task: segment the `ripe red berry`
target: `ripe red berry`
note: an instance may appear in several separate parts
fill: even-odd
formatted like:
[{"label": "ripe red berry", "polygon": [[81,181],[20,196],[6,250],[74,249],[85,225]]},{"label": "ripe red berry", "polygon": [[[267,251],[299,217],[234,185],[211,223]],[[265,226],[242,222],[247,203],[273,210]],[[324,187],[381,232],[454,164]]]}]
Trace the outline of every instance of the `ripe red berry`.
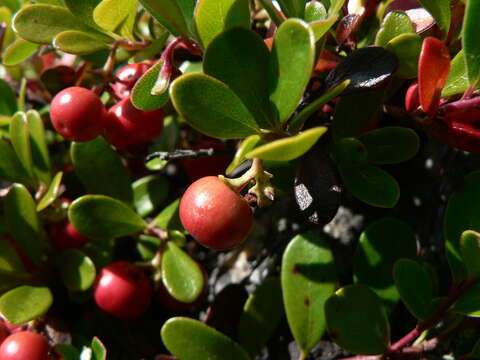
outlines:
[{"label": "ripe red berry", "polygon": [[419,95],[418,84],[419,83],[415,82],[411,84],[407,90],[405,97],[405,109],[412,112],[416,110],[417,110],[420,105],[420,100]]},{"label": "ripe red berry", "polygon": [[108,142],[120,150],[131,150],[138,146],[151,141],[160,134],[163,128],[163,110],[160,109],[152,111],[143,111],[135,108],[131,102],[129,96],[119,102],[110,109],[108,113],[105,129],[105,137]]},{"label": "ripe red berry", "polygon": [[46,338],[38,334],[27,331],[20,331],[7,337],[0,347],[0,360],[47,360],[49,348]]},{"label": "ripe red berry", "polygon": [[116,74],[119,81],[114,82],[111,86],[117,96],[122,99],[129,96],[135,84],[145,72],[149,69],[152,64],[147,62],[142,63],[136,63],[127,65],[121,68]]},{"label": "ripe red berry", "polygon": [[235,247],[244,241],[248,235],[251,229],[253,221],[253,215],[248,203],[226,184],[217,177],[212,176],[202,178],[191,184],[184,194],[181,200],[179,212],[181,221],[186,230],[200,243],[205,246],[217,250],[226,250]]},{"label": "ripe red berry", "polygon": [[139,316],[145,312],[150,305],[151,301],[152,291],[149,279],[145,274],[142,269],[126,261],[118,261],[104,267],[98,275],[94,287],[94,297],[98,306],[106,312],[114,316],[121,318],[134,318]]},{"label": "ripe red berry", "polygon": [[69,249],[80,249],[91,240],[76,230],[72,224],[68,221],[63,221],[61,222],[52,224],[51,229],[51,241],[54,248],[58,251],[63,251]]},{"label": "ripe red berry", "polygon": [[56,131],[69,140],[81,142],[92,140],[103,132],[106,109],[98,96],[91,91],[87,89],[79,87],[70,87],[63,90],[56,95],[52,101],[50,111],[50,115],[51,121]]},{"label": "ripe red berry", "polygon": [[[230,162],[230,157],[223,155],[216,156],[195,158],[189,158],[182,160],[182,164],[190,180],[194,181],[207,176],[215,176],[220,174],[224,174]],[[217,151],[225,151],[226,149],[225,145],[221,142],[217,140],[203,140],[198,143],[190,147],[193,150],[212,148]]]}]

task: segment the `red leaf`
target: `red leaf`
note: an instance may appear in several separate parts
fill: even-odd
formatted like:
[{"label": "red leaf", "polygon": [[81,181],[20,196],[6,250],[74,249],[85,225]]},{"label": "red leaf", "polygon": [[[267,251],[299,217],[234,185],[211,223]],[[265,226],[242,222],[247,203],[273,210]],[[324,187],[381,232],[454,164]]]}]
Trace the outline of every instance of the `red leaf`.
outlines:
[{"label": "red leaf", "polygon": [[437,113],[439,106],[441,91],[445,85],[450,69],[450,58],[448,49],[441,41],[433,37],[429,37],[424,39],[420,55],[418,67],[418,74],[420,102],[423,109],[428,116],[432,117]]}]

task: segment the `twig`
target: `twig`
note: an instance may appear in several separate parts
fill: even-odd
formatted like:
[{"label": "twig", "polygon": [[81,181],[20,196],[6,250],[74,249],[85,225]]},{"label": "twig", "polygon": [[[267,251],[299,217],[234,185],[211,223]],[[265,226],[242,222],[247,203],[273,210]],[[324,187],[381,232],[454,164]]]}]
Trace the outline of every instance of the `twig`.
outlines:
[{"label": "twig", "polygon": [[210,157],[217,153],[213,148],[205,148],[207,149],[189,150],[178,149],[171,152],[155,152],[147,155],[145,161],[147,162],[155,158],[159,158],[161,160],[168,161],[178,159],[193,158],[206,157]]}]

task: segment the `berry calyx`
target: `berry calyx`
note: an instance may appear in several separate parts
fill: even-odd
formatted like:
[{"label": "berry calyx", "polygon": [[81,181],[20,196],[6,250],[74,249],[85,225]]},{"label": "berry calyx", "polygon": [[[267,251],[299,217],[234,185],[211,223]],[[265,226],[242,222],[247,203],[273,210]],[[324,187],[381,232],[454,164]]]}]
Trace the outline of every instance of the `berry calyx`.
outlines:
[{"label": "berry calyx", "polygon": [[68,140],[83,142],[92,140],[103,132],[106,112],[104,105],[96,94],[89,90],[81,87],[69,87],[59,92],[52,100],[50,111],[50,116],[52,124],[58,133]]},{"label": "berry calyx", "polygon": [[41,335],[27,331],[21,331],[10,335],[6,338],[0,347],[0,360],[47,360],[48,356],[49,346],[46,338]]},{"label": "berry calyx", "polygon": [[135,108],[131,102],[130,97],[127,97],[109,109],[105,129],[104,135],[107,141],[119,150],[131,150],[136,148],[137,146],[142,145],[151,141],[160,134],[163,128],[163,110],[159,109],[152,111],[143,111]]},{"label": "berry calyx", "polygon": [[98,306],[106,312],[116,317],[125,319],[138,317],[146,311],[150,305],[151,301],[152,290],[149,279],[145,274],[142,269],[126,261],[117,261],[103,268],[98,275],[94,287],[94,297]]},{"label": "berry calyx", "polygon": [[247,237],[251,229],[253,222],[253,214],[248,204],[242,197],[226,184],[217,177],[213,176],[209,176],[200,179],[190,185],[181,199],[179,212],[181,221],[186,230],[201,244],[212,249],[219,250],[226,250],[237,246],[243,242]]}]

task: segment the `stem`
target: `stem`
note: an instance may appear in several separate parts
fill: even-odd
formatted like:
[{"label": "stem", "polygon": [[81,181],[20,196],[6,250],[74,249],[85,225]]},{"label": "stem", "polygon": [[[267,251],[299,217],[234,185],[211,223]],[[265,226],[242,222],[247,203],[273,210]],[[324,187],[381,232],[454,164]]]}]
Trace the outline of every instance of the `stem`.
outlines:
[{"label": "stem", "polygon": [[463,95],[462,94],[461,100],[465,100],[469,98],[470,98],[473,93],[475,89],[475,87],[474,85],[470,85],[466,90]]},{"label": "stem", "polygon": [[282,15],[276,8],[273,4],[271,0],[259,0],[259,2],[267,12],[269,15],[272,21],[275,23],[277,27],[281,25],[283,23],[284,19]]},{"label": "stem", "polygon": [[186,39],[182,37],[177,37],[168,45],[162,54],[160,61],[164,62],[162,65],[156,81],[151,91],[151,95],[159,95],[165,92],[168,88],[171,81],[172,75],[174,71],[173,57],[175,48]]},{"label": "stem", "polygon": [[307,356],[308,356],[308,352],[304,352],[302,351],[299,356],[298,360],[306,360]]},{"label": "stem", "polygon": [[159,158],[160,160],[167,161],[178,159],[192,158],[209,157],[220,154],[220,152],[212,148],[203,148],[205,149],[190,150],[186,150],[178,149],[171,152],[155,152],[148,155],[145,160],[147,162],[155,158]]}]

